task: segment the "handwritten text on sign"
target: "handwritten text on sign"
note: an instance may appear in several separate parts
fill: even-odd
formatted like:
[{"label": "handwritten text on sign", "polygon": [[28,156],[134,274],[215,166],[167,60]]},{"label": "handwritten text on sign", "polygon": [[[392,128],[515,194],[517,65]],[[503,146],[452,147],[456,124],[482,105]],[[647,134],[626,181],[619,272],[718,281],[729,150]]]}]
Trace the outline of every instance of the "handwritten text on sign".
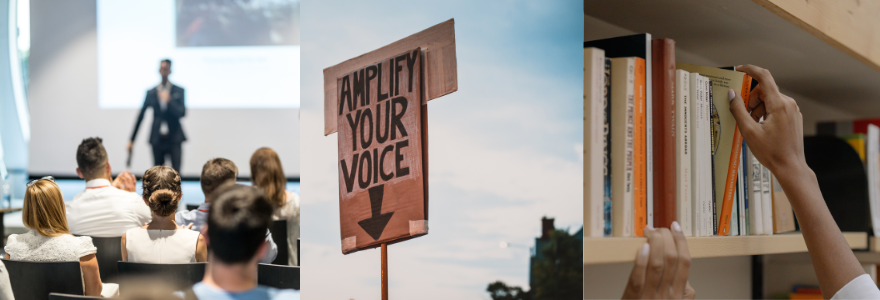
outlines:
[{"label": "handwritten text on sign", "polygon": [[425,233],[411,230],[412,221],[418,222],[426,219],[424,205],[424,189],[422,161],[422,81],[420,48],[416,48],[350,72],[337,79],[338,110],[337,117],[339,156],[341,229],[343,242],[343,252],[347,253],[384,243]]}]

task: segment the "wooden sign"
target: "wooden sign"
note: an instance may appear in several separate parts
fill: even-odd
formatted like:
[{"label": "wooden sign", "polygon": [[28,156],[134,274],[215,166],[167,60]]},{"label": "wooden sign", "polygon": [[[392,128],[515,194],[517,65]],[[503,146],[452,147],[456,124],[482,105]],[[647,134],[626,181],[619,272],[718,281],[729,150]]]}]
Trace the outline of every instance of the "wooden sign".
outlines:
[{"label": "wooden sign", "polygon": [[342,252],[345,254],[411,239],[428,233],[427,140],[427,100],[457,91],[453,19],[391,44],[324,70],[325,80],[325,134],[338,132],[338,157],[340,221]]}]

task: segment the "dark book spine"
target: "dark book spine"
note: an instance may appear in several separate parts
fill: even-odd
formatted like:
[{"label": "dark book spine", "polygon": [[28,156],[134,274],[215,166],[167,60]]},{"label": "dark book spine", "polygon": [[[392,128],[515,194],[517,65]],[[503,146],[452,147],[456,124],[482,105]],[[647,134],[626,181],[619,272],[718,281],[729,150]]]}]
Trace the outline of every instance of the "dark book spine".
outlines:
[{"label": "dark book spine", "polygon": [[668,228],[675,219],[676,213],[676,175],[675,112],[675,41],[664,38],[652,40],[652,124],[653,146],[653,190],[654,228],[664,227]]},{"label": "dark book spine", "polygon": [[744,213],[743,218],[741,218],[745,220],[741,226],[745,231],[740,235],[749,235],[751,232],[750,224],[751,222],[749,212],[749,202],[750,198],[749,187],[749,183],[751,182],[748,178],[748,168],[749,164],[747,158],[747,150],[746,143],[747,142],[743,141],[742,146],[742,150],[741,167],[740,172],[742,172],[743,186],[743,195]]},{"label": "dark book spine", "polygon": [[605,236],[612,236],[612,207],[611,184],[611,157],[610,153],[611,137],[611,107],[610,103],[611,99],[611,58],[605,58],[604,73],[604,85],[603,104],[605,117],[603,127],[603,156],[604,166],[603,170],[604,180],[604,218],[605,222],[604,231]]},{"label": "dark book spine", "polygon": [[712,190],[710,202],[712,209],[713,233],[714,235],[718,235],[718,221],[716,197],[716,190],[715,161],[715,157],[717,146],[715,130],[717,130],[714,120],[716,119],[717,114],[717,110],[714,104],[712,82],[710,79],[708,93],[710,108],[709,117],[710,115],[710,137],[709,135],[711,152],[711,178],[712,182],[711,184]]}]

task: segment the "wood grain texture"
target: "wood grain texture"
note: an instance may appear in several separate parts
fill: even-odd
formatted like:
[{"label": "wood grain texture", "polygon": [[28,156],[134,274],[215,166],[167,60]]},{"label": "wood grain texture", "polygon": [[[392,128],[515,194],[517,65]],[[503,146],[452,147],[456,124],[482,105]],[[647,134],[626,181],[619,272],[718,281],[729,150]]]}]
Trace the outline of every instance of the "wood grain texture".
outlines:
[{"label": "wood grain texture", "polygon": [[[692,258],[754,255],[801,252],[807,251],[803,236],[799,233],[792,233],[772,235],[742,236],[688,237],[688,243],[690,254]],[[635,259],[637,251],[647,240],[641,237],[632,238],[601,237],[603,238],[584,238],[584,265],[608,263],[629,262]],[[844,232],[844,236],[851,249],[864,249],[868,247],[868,240],[867,233],[861,232]]]},{"label": "wood grain texture", "polygon": [[457,91],[457,68],[455,47],[454,18],[370,52],[324,69],[324,136],[337,132],[337,116],[336,112],[337,102],[337,78],[356,69],[410,49],[421,48],[423,52],[425,61],[425,85],[426,95],[425,102],[453,92]]},{"label": "wood grain texture", "polygon": [[767,9],[835,47],[877,70],[880,70],[880,39],[877,38],[880,33],[880,1],[862,0],[752,0]]}]

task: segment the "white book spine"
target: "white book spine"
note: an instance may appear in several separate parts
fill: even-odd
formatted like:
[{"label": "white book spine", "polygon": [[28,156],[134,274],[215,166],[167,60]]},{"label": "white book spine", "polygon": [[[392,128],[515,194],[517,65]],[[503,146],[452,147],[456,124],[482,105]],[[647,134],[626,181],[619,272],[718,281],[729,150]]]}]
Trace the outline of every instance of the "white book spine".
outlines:
[{"label": "white book spine", "polygon": [[676,161],[678,162],[676,168],[676,197],[677,201],[676,210],[676,219],[679,223],[685,236],[692,236],[691,220],[692,216],[691,211],[691,179],[690,158],[692,151],[689,130],[690,125],[688,122],[689,118],[690,78],[690,73],[682,70],[676,70],[676,101],[675,105],[676,113],[676,118],[675,122],[676,130]]},{"label": "white book spine", "polygon": [[629,237],[634,236],[634,116],[634,80],[635,58],[612,58],[612,96],[611,120],[612,140],[612,232],[612,236]]},{"label": "white book spine", "polygon": [[706,236],[710,236],[715,235],[714,229],[715,215],[713,211],[714,199],[713,189],[714,183],[712,179],[713,170],[712,169],[711,142],[712,135],[710,126],[711,122],[711,100],[712,86],[709,78],[705,78],[703,117],[702,121],[704,125],[703,142],[706,151],[702,153],[703,157],[701,165],[703,175],[703,180],[704,190],[703,199],[705,207],[705,219],[707,231]]},{"label": "white book spine", "polygon": [[763,229],[762,178],[762,170],[761,166],[749,148],[746,146],[747,155],[749,162],[749,176],[748,183],[750,184],[749,191],[751,194],[749,198],[750,228],[750,234],[755,235],[763,235]]},{"label": "white book spine", "polygon": [[585,200],[584,204],[585,234],[589,237],[602,237],[604,233],[604,209],[603,142],[604,110],[603,106],[604,90],[604,76],[605,59],[604,50],[590,47],[584,49],[584,127],[584,180],[585,188],[584,192]]},{"label": "white book spine", "polygon": [[739,158],[740,161],[738,173],[739,196],[739,215],[738,213],[739,221],[739,235],[742,236],[748,235],[746,222],[745,195],[745,184],[747,177],[742,170],[744,170],[743,166],[746,162],[742,161],[742,154]]},{"label": "white book spine", "polygon": [[690,73],[690,80],[689,85],[690,91],[689,106],[688,110],[690,113],[689,119],[684,121],[689,123],[690,144],[693,145],[690,157],[690,168],[692,172],[691,181],[691,204],[692,236],[702,236],[702,226],[700,226],[700,220],[702,220],[702,211],[700,208],[700,174],[697,168],[700,155],[699,153],[702,149],[699,148],[699,135],[701,131],[699,124],[699,107],[701,99],[702,85],[702,77],[697,73]]},{"label": "white book spine", "polygon": [[880,150],[880,128],[870,123],[867,128],[866,147],[866,153],[869,194],[869,205],[871,212],[872,225],[874,232],[880,232],[880,162],[878,162],[878,153]]},{"label": "white book spine", "polygon": [[762,170],[762,199],[763,227],[763,231],[765,235],[773,235],[773,213],[772,202],[771,175],[770,171],[759,162]]}]

